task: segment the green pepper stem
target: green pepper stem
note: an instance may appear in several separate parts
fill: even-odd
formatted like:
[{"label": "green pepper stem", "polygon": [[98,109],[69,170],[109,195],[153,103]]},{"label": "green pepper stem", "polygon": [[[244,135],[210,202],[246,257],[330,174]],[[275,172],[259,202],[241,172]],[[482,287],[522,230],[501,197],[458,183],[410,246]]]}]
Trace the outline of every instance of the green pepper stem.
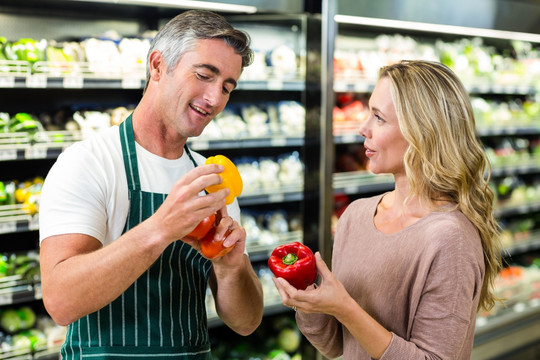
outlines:
[{"label": "green pepper stem", "polygon": [[283,264],[288,265],[292,265],[298,260],[298,256],[297,255],[292,253],[289,253],[284,257],[282,259]]}]

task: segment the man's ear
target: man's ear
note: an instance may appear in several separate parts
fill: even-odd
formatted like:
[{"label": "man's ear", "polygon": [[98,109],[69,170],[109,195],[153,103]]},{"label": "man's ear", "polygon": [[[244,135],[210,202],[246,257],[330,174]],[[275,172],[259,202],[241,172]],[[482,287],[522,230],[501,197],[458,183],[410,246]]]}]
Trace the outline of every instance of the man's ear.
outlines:
[{"label": "man's ear", "polygon": [[150,79],[156,81],[158,81],[163,73],[166,71],[166,65],[161,52],[158,50],[153,50],[149,57],[149,63]]}]

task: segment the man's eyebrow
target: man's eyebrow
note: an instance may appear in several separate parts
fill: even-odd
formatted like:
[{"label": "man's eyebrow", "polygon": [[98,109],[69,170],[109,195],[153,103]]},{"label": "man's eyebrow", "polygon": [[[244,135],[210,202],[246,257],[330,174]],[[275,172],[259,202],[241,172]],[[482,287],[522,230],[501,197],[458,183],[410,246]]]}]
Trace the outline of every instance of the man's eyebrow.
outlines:
[{"label": "man's eyebrow", "polygon": [[[195,64],[194,67],[195,68],[205,68],[218,75],[220,74],[220,70],[216,67],[212,65],[203,63],[199,64]],[[228,78],[224,81],[230,83],[236,88],[237,84],[236,80],[235,80],[232,78]]]}]

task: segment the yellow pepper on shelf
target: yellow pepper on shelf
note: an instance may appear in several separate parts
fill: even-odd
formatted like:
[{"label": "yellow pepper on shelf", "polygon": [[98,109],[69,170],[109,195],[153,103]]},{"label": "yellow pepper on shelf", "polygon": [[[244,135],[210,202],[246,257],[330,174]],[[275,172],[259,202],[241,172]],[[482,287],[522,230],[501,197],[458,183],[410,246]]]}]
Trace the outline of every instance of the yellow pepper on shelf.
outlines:
[{"label": "yellow pepper on shelf", "polygon": [[229,194],[226,198],[226,203],[227,205],[231,204],[234,200],[234,198],[239,196],[243,189],[243,183],[242,179],[238,170],[232,161],[223,155],[215,155],[207,158],[205,164],[218,164],[224,166],[224,171],[220,173],[222,180],[222,184],[213,185],[206,188],[209,193],[213,193],[225,188],[229,189]]}]

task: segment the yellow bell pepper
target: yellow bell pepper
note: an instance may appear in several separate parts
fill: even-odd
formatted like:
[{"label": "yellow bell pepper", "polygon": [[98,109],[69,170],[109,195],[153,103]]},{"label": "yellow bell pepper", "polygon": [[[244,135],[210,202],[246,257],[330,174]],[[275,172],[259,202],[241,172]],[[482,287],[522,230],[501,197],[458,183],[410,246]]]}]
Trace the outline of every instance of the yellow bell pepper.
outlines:
[{"label": "yellow bell pepper", "polygon": [[222,184],[213,185],[206,188],[209,193],[213,193],[225,188],[229,188],[229,194],[226,198],[226,203],[227,205],[231,204],[234,200],[234,198],[239,196],[243,189],[243,182],[239,172],[233,162],[226,157],[222,155],[215,155],[217,156],[208,157],[205,164],[218,164],[224,166],[224,171],[220,173],[222,180]]}]

